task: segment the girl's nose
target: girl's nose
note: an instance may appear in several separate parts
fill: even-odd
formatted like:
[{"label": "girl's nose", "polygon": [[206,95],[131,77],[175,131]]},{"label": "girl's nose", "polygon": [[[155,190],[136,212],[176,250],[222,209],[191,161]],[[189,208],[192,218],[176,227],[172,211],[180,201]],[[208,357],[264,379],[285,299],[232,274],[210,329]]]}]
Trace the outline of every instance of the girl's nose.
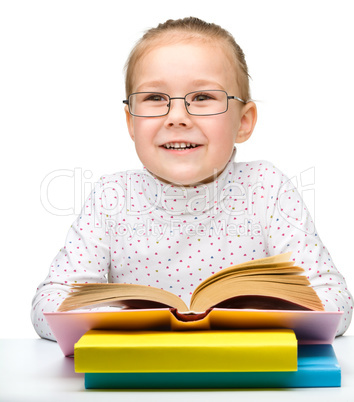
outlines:
[{"label": "girl's nose", "polygon": [[170,108],[169,112],[166,117],[165,125],[169,127],[176,126],[189,126],[191,123],[190,116],[187,111],[184,98],[178,97],[174,97],[176,98],[171,98],[170,103]]}]

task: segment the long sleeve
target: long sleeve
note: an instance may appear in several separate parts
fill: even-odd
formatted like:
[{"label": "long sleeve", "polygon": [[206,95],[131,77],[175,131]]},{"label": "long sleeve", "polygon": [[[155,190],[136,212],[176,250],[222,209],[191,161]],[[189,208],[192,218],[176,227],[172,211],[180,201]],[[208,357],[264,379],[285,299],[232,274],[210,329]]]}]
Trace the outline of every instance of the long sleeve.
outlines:
[{"label": "long sleeve", "polygon": [[273,187],[279,191],[272,196],[274,201],[274,208],[268,209],[268,245],[270,254],[277,254],[292,251],[292,257],[296,264],[304,269],[307,277],[321,300],[326,311],[345,311],[336,335],[344,334],[350,323],[353,310],[353,300],[342,274],[337,270],[328,251],[321,241],[309,212],[298,191],[290,180],[283,175],[277,169],[273,168],[273,172],[278,178],[278,183]]},{"label": "long sleeve", "polygon": [[32,302],[32,307],[31,316],[33,325],[39,336],[50,339],[55,340],[54,336],[51,332],[43,314],[45,312],[54,312],[65,298],[72,283],[97,282],[106,282],[110,263],[110,240],[109,231],[106,231],[103,215],[105,198],[101,180],[95,187],[93,191],[86,201],[81,213],[70,228],[63,248],[58,252],[51,265],[47,277],[38,287]]}]

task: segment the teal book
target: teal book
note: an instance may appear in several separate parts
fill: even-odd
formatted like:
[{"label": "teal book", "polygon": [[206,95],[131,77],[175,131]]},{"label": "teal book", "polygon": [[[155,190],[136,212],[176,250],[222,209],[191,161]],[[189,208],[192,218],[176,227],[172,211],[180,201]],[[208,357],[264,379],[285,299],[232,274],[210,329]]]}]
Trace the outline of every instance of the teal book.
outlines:
[{"label": "teal book", "polygon": [[173,373],[169,372],[153,373],[85,373],[85,389],[176,389],[247,388],[290,388],[313,387],[341,387],[341,370],[332,346],[333,345],[298,345],[298,370],[291,372],[185,372]]}]

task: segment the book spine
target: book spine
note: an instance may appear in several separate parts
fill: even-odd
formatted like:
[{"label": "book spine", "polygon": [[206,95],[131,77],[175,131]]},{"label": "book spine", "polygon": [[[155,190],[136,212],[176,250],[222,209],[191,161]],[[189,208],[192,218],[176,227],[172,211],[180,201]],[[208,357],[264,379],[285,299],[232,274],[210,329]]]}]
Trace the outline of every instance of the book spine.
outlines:
[{"label": "book spine", "polygon": [[335,367],[331,369],[318,367],[311,367],[313,368],[294,372],[223,372],[195,373],[190,372],[180,373],[85,373],[85,388],[90,389],[185,389],[200,388],[204,389],[221,388],[295,388],[318,387],[341,387],[341,372],[339,367]]},{"label": "book spine", "polygon": [[214,372],[297,371],[297,343],[294,333],[289,330],[278,330],[276,331],[252,331],[198,332],[181,334],[165,333],[131,333],[127,334],[115,333],[99,333],[92,331],[78,342],[75,347],[75,371],[85,373],[94,372],[148,373],[171,372]]}]

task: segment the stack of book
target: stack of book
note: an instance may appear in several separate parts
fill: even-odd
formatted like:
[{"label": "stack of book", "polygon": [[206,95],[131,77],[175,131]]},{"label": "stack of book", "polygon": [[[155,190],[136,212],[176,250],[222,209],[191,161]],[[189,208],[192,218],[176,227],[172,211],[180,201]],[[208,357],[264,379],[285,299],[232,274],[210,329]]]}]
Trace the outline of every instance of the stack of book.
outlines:
[{"label": "stack of book", "polygon": [[341,371],[331,344],[315,345],[298,345],[296,337],[292,330],[280,329],[263,330],[187,331],[183,332],[90,330],[75,344],[75,371],[85,373],[85,387],[98,389],[199,388],[257,388],[290,387],[338,387],[341,383]]},{"label": "stack of book", "polygon": [[[343,312],[325,312],[321,301],[305,276],[303,268],[295,266],[290,253],[246,262],[220,270],[199,284],[194,291],[188,307],[177,295],[158,288],[133,284],[111,283],[100,284],[94,283],[74,284],[72,290],[56,312],[44,314],[65,356],[75,354],[76,371],[85,373],[86,388],[187,388],[296,387],[340,386],[340,369],[331,345]],[[108,305],[126,308],[116,311],[97,311],[83,310]]]}]

